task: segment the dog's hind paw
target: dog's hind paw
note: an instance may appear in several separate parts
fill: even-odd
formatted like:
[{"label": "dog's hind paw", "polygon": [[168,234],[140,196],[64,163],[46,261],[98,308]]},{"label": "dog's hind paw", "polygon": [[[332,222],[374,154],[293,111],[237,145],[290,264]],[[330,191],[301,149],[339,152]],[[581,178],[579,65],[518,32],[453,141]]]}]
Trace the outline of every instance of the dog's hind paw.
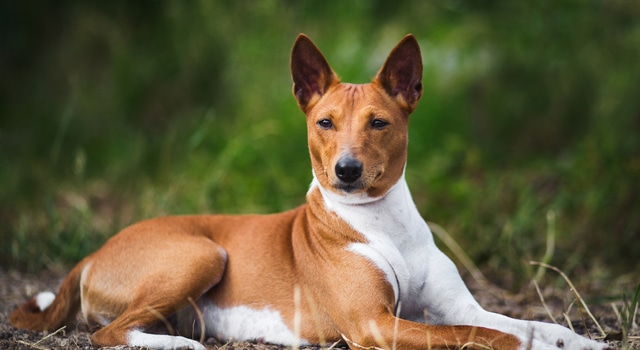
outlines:
[{"label": "dog's hind paw", "polygon": [[133,331],[129,333],[128,340],[128,346],[138,346],[156,349],[170,350],[179,349],[206,350],[206,348],[199,342],[180,336],[161,335],[155,334],[150,334],[138,331]]}]

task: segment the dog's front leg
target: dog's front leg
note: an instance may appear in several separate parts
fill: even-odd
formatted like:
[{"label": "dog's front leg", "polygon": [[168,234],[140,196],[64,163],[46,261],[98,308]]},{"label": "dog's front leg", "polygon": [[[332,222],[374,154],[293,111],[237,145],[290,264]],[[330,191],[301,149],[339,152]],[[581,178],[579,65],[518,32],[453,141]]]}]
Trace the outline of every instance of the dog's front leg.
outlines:
[{"label": "dog's front leg", "polygon": [[459,324],[490,328],[517,336],[521,340],[525,350],[530,344],[532,349],[556,349],[560,348],[580,350],[587,349],[607,349],[607,345],[583,337],[560,325],[514,319],[498,314],[484,310],[471,294],[464,283],[452,261],[443,253],[433,245],[431,251],[426,255],[428,260],[426,264],[426,282],[422,291],[421,299],[427,312],[429,322],[436,324]]},{"label": "dog's front leg", "polygon": [[469,326],[458,326],[428,325],[405,320],[394,317],[390,312],[384,312],[367,322],[359,324],[355,327],[349,327],[349,332],[341,334],[351,349],[480,349],[514,350],[518,348],[520,343],[518,339],[512,335],[491,329]]}]

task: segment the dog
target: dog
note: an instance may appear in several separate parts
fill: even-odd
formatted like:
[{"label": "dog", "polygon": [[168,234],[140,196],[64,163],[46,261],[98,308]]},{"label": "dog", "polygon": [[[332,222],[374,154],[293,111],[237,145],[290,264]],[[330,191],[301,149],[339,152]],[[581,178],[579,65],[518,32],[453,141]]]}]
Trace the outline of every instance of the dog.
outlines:
[{"label": "dog", "polygon": [[[79,308],[89,325],[98,329],[91,337],[94,346],[130,345],[162,349],[186,348],[205,349],[202,344],[189,338],[204,334],[220,339],[253,340],[286,345],[321,344],[343,341],[352,349],[392,348],[407,349],[489,348],[500,349],[606,349],[606,345],[578,335],[559,325],[514,319],[484,310],[469,292],[452,261],[437,248],[429,228],[417,210],[404,177],[407,152],[409,118],[422,95],[422,60],[418,41],[409,34],[394,47],[371,84],[343,84],[313,42],[301,33],[292,48],[290,64],[295,98],[306,119],[313,178],[303,206],[282,213],[266,215],[203,215],[162,217],[140,222],[124,229],[73,268],[56,294],[44,291],[16,308],[10,316],[10,323],[19,328],[52,331],[74,320]],[[173,326],[179,335],[167,334]]]}]

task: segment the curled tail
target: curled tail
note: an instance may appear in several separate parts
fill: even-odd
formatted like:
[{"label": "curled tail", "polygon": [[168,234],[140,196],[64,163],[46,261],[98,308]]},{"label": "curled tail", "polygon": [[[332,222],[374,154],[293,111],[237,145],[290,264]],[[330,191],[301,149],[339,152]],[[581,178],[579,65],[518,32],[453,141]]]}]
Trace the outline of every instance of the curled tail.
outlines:
[{"label": "curled tail", "polygon": [[78,264],[69,274],[63,282],[59,290],[57,296],[50,292],[42,292],[16,308],[10,315],[9,320],[14,327],[39,331],[53,331],[73,321],[80,306],[80,279],[86,260]]}]

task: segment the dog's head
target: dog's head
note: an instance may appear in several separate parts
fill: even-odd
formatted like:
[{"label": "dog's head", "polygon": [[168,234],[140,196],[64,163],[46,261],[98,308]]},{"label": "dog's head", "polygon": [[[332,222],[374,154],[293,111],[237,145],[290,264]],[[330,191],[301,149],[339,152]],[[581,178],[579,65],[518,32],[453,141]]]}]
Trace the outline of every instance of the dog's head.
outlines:
[{"label": "dog's head", "polygon": [[321,53],[308,37],[301,33],[293,46],[291,58],[291,69],[293,81],[293,92],[299,106],[307,116],[308,142],[314,176],[323,188],[341,196],[356,196],[374,199],[383,196],[402,176],[406,160],[408,135],[408,116],[416,107],[422,93],[422,64],[420,51],[417,41],[412,35],[408,35],[397,44],[372,82],[368,84],[342,84]]}]

